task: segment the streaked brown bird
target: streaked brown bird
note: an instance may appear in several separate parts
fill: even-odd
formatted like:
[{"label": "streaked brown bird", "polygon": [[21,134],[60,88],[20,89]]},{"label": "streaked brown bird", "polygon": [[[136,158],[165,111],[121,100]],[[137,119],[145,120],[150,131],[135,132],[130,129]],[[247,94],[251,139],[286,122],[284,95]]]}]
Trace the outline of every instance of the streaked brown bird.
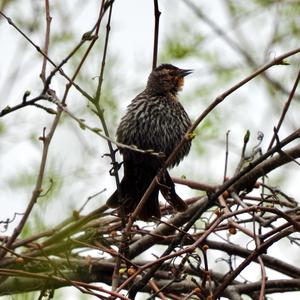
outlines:
[{"label": "streaked brown bird", "polygon": [[[117,141],[124,144],[130,145],[134,145],[140,149],[145,150],[151,149],[155,152],[162,152],[167,158],[184,136],[191,124],[189,117],[178,99],[177,94],[182,88],[184,83],[184,77],[193,71],[178,68],[170,64],[163,64],[151,71],[145,90],[134,98],[127,108],[127,112],[122,118],[117,130]],[[107,201],[107,205],[112,208],[116,208],[122,205],[126,214],[133,212],[153,179],[156,176],[163,165],[163,159],[157,156],[141,153],[128,149],[119,149],[123,155],[124,169],[124,176],[120,184],[120,200],[118,191],[115,191]],[[142,220],[148,221],[151,217],[161,218],[158,198],[159,190],[167,201],[178,211],[184,211],[187,207],[184,201],[176,194],[174,184],[167,170],[164,170],[158,184],[149,197],[138,216]],[[189,140],[180,150],[170,166],[171,168],[178,164],[189,152],[192,143]]]}]

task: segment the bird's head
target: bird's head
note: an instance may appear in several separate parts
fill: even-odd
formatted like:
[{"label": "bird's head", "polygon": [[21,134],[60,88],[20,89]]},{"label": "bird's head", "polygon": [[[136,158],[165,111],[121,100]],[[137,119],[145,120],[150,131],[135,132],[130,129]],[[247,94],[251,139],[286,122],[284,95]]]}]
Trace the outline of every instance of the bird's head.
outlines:
[{"label": "bird's head", "polygon": [[184,84],[184,77],[192,73],[192,70],[181,69],[174,66],[170,64],[162,64],[153,70],[149,76],[147,86],[148,91],[154,94],[164,94],[171,93],[174,95],[181,90]]}]

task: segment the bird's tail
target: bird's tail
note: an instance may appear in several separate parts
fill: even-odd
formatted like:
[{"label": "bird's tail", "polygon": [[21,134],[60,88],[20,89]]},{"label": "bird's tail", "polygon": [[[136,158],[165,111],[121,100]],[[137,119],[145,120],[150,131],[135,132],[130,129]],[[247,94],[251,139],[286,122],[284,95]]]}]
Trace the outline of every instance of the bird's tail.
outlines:
[{"label": "bird's tail", "polygon": [[[114,208],[122,207],[126,215],[133,212],[150,184],[153,178],[145,175],[142,176],[132,177],[128,175],[124,176],[124,177],[120,184],[120,197],[117,189],[107,201],[107,207]],[[159,183],[151,193],[138,215],[139,218],[146,221],[153,217],[160,219],[161,216],[158,198],[159,189],[166,201],[177,211],[182,212],[187,209],[187,205],[177,194],[175,190],[175,186],[167,170],[162,175]]]},{"label": "bird's tail", "polygon": [[[117,208],[121,206],[124,210],[124,213],[127,214],[132,213],[135,209],[140,201],[154,177],[152,178],[149,176],[139,174],[139,176],[133,176],[126,174],[123,178],[120,184],[120,191],[116,190],[110,197],[107,201],[107,206],[111,208]],[[159,188],[155,187],[144,205],[138,215],[139,219],[147,221],[152,217],[161,218],[159,203],[158,198]]]},{"label": "bird's tail", "polygon": [[171,206],[175,208],[176,211],[181,212],[185,211],[187,209],[187,205],[177,194],[175,190],[175,186],[174,183],[167,170],[166,169],[163,175],[162,175],[159,183],[159,187],[162,194],[165,199]]},{"label": "bird's tail", "polygon": [[[117,208],[122,206],[123,210],[126,215],[133,212],[136,208],[153,179],[156,175],[161,163],[154,160],[148,159],[146,162],[127,160],[124,161],[124,177],[120,183],[119,190],[116,190],[107,201],[107,206],[111,208]],[[138,215],[139,218],[146,221],[153,217],[160,219],[161,216],[158,198],[159,189],[167,202],[177,211],[181,212],[187,209],[186,203],[176,194],[174,182],[172,180],[167,170],[164,171],[158,183],[149,196]],[[142,164],[143,168],[140,168]]]}]

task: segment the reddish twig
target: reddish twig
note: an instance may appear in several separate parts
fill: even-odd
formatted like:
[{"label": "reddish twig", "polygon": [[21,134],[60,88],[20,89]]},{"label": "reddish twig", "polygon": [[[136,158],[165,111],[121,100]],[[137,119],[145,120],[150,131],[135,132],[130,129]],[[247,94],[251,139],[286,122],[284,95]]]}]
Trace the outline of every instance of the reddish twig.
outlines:
[{"label": "reddish twig", "polygon": [[171,177],[174,182],[175,183],[187,186],[191,188],[192,189],[205,191],[209,192],[213,192],[217,190],[220,187],[217,185],[211,185],[204,183],[195,181],[188,179],[175,177]]},{"label": "reddish twig", "polygon": [[234,280],[236,276],[241,273],[241,271],[247,267],[250,263],[256,259],[263,253],[274,243],[279,240],[283,238],[289,234],[289,230],[280,231],[277,235],[263,243],[250,254],[235,270],[229,273],[228,274],[224,279],[222,283],[218,286],[213,294],[211,299],[214,300],[218,299],[229,284]]},{"label": "reddish twig", "polygon": [[[214,220],[202,235],[193,244],[186,248],[175,252],[171,254],[164,255],[159,258],[155,261],[147,264],[142,267],[134,274],[129,278],[119,287],[117,291],[119,291],[125,287],[138,275],[143,271],[148,268],[162,264],[165,261],[181,255],[187,253],[193,253],[194,250],[199,247],[214,230],[218,225],[226,219],[230,218],[237,215],[257,210],[257,207],[253,206],[239,211],[233,212],[226,214],[224,214],[218,218],[215,218]],[[137,291],[133,290],[133,291],[129,292],[129,297],[133,297]],[[138,288],[139,290],[146,284],[143,280],[142,284],[140,282]],[[149,277],[147,276],[147,282]]]}]

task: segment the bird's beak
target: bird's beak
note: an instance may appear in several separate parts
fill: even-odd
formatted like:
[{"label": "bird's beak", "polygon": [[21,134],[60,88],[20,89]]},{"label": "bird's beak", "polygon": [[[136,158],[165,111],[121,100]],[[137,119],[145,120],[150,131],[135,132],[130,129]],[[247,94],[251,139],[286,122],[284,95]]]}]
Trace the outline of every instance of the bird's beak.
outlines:
[{"label": "bird's beak", "polygon": [[178,75],[182,77],[184,77],[192,73],[194,71],[190,69],[181,69],[178,71]]}]

